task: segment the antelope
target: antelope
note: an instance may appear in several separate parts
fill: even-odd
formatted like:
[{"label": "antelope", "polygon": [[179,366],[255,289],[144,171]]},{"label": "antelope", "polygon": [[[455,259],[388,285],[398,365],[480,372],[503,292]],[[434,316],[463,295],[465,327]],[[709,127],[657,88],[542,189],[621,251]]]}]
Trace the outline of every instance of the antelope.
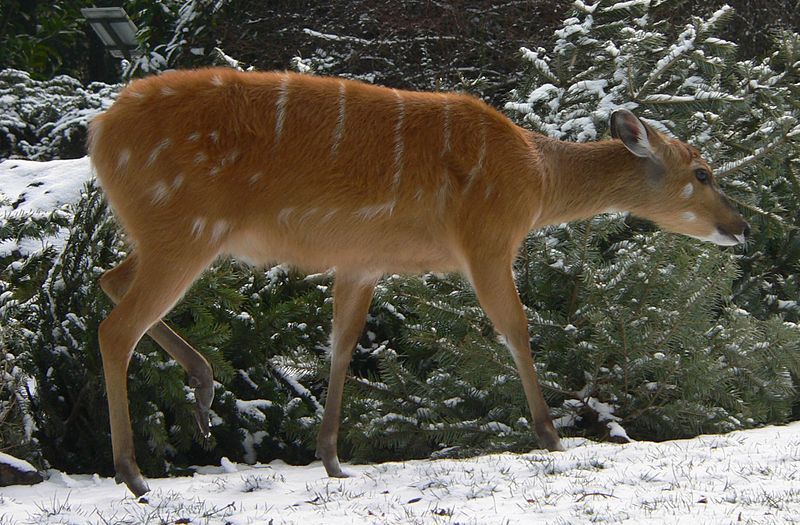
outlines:
[{"label": "antelope", "polygon": [[524,129],[476,98],[462,94],[401,91],[348,80],[282,72],[244,73],[224,68],[171,72],[130,82],[110,109],[91,122],[88,146],[97,177],[133,248],[126,260],[102,275],[99,284],[116,305],[98,329],[107,394],[116,478],[138,496],[150,490],[135,460],[126,384],[128,365],[136,344],[146,332],[185,369],[196,399],[195,418],[202,435],[209,435],[209,409],[214,395],[210,363],[161,320],[199,276],[218,256],[231,255],[256,265],[285,262],[307,271],[335,269],[330,378],[316,449],[329,477],[346,477],[336,453],[343,385],[378,279],[385,273],[462,272],[474,288],[480,304],[509,349],[519,373],[539,443],[551,451],[564,451],[541,391],[531,353],[527,319],[515,286],[511,265],[528,231],[595,215],[610,210],[626,211],[652,221],[664,229],[721,245],[743,244],[750,228],[716,185],[710,167],[693,147],[660,133],[624,108],[610,114],[611,139],[592,143],[566,143]]}]

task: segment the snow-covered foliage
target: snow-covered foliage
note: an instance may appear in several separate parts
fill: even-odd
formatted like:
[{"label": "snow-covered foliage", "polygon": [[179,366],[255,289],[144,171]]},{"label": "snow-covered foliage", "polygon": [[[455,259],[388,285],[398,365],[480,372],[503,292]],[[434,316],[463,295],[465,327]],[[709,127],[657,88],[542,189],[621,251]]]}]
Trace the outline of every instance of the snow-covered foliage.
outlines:
[{"label": "snow-covered foliage", "polygon": [[85,155],[86,125],[91,118],[111,105],[119,86],[102,84],[97,82],[84,86],[77,80],[68,76],[59,76],[47,81],[36,81],[24,72],[11,69],[0,70],[0,158],[19,157],[35,160],[48,160],[58,158],[78,158]]},{"label": "snow-covered foliage", "polygon": [[[231,0],[190,0],[186,1],[168,0],[159,2],[161,15],[174,20],[171,38],[165,43],[148,41],[147,27],[143,25],[140,36],[145,52],[126,65],[124,73],[127,78],[136,75],[155,73],[173,67],[179,63],[186,65],[191,62],[186,56],[202,57],[209,54],[213,50],[190,44],[197,41],[199,36],[208,29],[208,25],[212,23],[212,15]],[[146,18],[148,9],[144,9],[141,14]]]}]

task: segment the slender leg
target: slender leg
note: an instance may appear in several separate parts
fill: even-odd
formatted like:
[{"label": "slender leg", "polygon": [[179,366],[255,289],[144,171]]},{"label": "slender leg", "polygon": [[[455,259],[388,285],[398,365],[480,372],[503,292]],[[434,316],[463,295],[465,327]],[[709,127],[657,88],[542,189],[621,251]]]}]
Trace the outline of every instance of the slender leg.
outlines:
[{"label": "slender leg", "polygon": [[[189,384],[195,391],[195,420],[202,435],[206,437],[210,434],[209,413],[214,396],[213,377],[212,368],[205,358],[162,321],[159,321],[146,332],[158,345],[180,364],[188,374]],[[137,258],[135,252],[114,268],[104,273],[100,280],[100,286],[114,303],[118,303],[127,291],[136,274]]]},{"label": "slender leg", "polygon": [[330,378],[326,397],[324,413],[317,440],[317,453],[330,477],[348,477],[341,469],[337,453],[337,442],[341,411],[342,393],[347,372],[355,345],[363,329],[376,282],[373,276],[354,275],[337,271],[334,284],[333,297],[334,301],[333,308],[332,349]]},{"label": "slender leg", "polygon": [[480,303],[499,333],[504,336],[520,375],[526,397],[533,420],[534,428],[541,444],[550,451],[561,451],[565,450],[553,425],[547,404],[542,394],[531,353],[527,319],[515,286],[510,261],[488,261],[470,265],[470,274]]},{"label": "slender leg", "polygon": [[150,489],[141,474],[135,459],[133,437],[128,406],[127,383],[128,365],[136,344],[145,332],[164,315],[180,298],[199,274],[212,261],[214,254],[199,255],[196,251],[184,259],[165,261],[139,254],[134,277],[127,291],[117,305],[99,327],[99,339],[108,399],[114,461],[118,482],[124,482],[137,497]]}]

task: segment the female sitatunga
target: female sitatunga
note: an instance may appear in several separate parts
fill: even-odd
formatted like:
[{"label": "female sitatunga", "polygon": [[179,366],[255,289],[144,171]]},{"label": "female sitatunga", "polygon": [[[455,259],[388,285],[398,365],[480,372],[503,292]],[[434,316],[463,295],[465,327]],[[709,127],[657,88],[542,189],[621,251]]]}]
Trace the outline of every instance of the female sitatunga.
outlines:
[{"label": "female sitatunga", "polygon": [[659,134],[625,109],[611,114],[612,140],[583,144],[560,142],[519,128],[501,114],[472,97],[448,93],[420,93],[383,88],[347,80],[282,73],[242,73],[226,69],[173,72],[132,82],[109,110],[91,123],[90,152],[101,186],[134,247],[129,257],[101,278],[101,286],[117,304],[100,326],[99,335],[110,413],[114,460],[118,479],[138,495],[149,490],[135,461],[126,385],[128,363],[137,342],[146,332],[186,369],[195,392],[197,422],[204,435],[209,432],[208,412],[213,398],[212,372],[207,360],[160,321],[206,267],[221,255],[232,255],[254,263],[287,262],[307,270],[335,269],[331,376],[316,450],[330,476],[343,476],[336,447],[343,385],[353,349],[362,329],[376,282],[383,273],[462,272],[474,287],[481,305],[508,345],[519,372],[538,438],[548,450],[563,450],[540,389],[531,354],[527,321],[512,278],[512,263],[523,238],[530,229],[591,216],[611,209],[629,211],[669,230],[726,246],[743,242],[750,228],[721,193],[707,164],[692,147]]}]

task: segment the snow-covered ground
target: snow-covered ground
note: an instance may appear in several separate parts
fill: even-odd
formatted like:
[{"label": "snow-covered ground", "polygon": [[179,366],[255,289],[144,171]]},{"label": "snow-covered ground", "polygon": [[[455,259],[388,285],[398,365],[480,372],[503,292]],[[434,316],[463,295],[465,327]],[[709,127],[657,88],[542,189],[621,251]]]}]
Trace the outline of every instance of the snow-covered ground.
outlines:
[{"label": "snow-covered ground", "polygon": [[660,443],[601,444],[575,439],[566,440],[568,451],[561,453],[496,454],[461,460],[423,460],[348,467],[353,477],[346,479],[328,479],[320,463],[302,467],[275,462],[269,465],[235,465],[225,461],[218,467],[200,467],[194,476],[149,480],[152,491],[139,502],[111,478],[50,472],[50,479],[39,485],[0,488],[0,524],[29,523],[204,523],[215,524],[282,523],[578,523],[597,522],[650,523],[800,523],[800,422],[789,425]]}]

